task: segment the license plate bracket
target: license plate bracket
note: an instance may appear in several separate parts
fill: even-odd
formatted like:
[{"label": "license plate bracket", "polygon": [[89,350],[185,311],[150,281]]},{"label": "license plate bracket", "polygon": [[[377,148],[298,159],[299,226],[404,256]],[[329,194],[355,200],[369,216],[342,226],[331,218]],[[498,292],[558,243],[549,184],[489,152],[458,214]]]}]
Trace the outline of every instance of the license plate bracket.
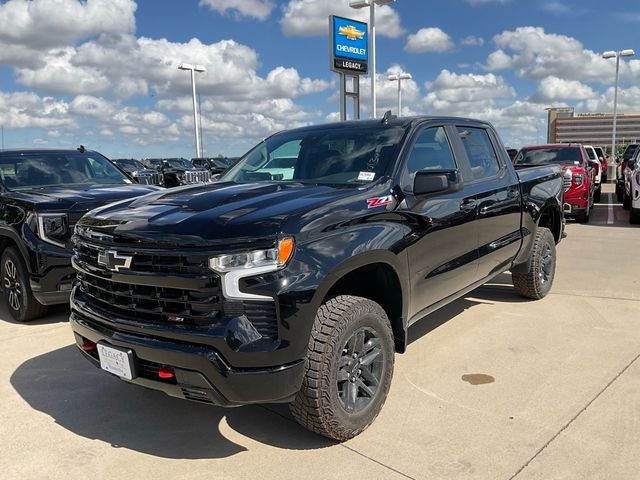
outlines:
[{"label": "license plate bracket", "polygon": [[100,362],[100,368],[119,377],[129,380],[132,380],[136,375],[133,350],[120,348],[100,342],[97,345]]}]

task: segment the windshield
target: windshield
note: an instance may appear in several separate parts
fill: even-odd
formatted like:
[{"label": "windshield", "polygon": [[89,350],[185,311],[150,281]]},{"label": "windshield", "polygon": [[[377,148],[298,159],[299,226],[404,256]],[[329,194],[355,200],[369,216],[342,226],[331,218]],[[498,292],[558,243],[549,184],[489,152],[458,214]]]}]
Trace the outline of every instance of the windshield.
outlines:
[{"label": "windshield", "polygon": [[637,144],[633,145],[629,145],[626,149],[623,154],[623,158],[624,160],[628,160],[632,158],[635,152],[638,148]]},{"label": "windshield", "polygon": [[134,159],[119,159],[113,161],[119,166],[123,168],[136,169],[144,169],[145,167],[138,161]]},{"label": "windshield", "polygon": [[582,163],[582,160],[579,148],[571,147],[565,147],[563,148],[524,149],[518,154],[514,162],[517,165],[538,165],[554,163],[557,164],[566,164],[571,163],[578,164]]},{"label": "windshield", "polygon": [[177,159],[170,159],[166,160],[166,163],[168,163],[170,167],[178,169],[188,170],[193,169],[193,165],[187,160],[185,159],[181,159],[175,158]]},{"label": "windshield", "polygon": [[241,183],[250,182],[299,181],[304,183],[354,185],[369,183],[381,177],[386,171],[396,154],[404,133],[403,127],[378,126],[340,129],[332,128],[287,132],[275,135],[258,145],[238,161],[220,180]]},{"label": "windshield", "polygon": [[0,155],[0,177],[5,187],[13,190],[66,185],[82,184],[103,185],[132,183],[129,179],[109,161],[100,155],[95,153],[65,152],[35,152],[37,153],[11,154]]}]

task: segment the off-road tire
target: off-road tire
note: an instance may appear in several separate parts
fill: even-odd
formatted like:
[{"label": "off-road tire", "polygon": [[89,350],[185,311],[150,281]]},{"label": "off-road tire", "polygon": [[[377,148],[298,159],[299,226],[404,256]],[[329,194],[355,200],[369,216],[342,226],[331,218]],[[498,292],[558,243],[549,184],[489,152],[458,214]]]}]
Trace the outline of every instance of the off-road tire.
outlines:
[{"label": "off-road tire", "polygon": [[512,272],[512,281],[517,293],[524,297],[534,299],[542,299],[547,295],[551,288],[555,274],[556,260],[556,246],[554,237],[549,229],[542,227],[538,227],[530,257],[530,263],[529,270],[525,273]]},{"label": "off-road tire", "polygon": [[0,267],[2,286],[2,290],[7,306],[9,312],[13,319],[19,322],[25,322],[39,318],[45,315],[48,311],[48,307],[41,304],[34,298],[30,285],[28,272],[26,266],[20,253],[15,247],[9,247],[4,250],[0,262]]},{"label": "off-road tire", "polygon": [[[319,308],[314,321],[305,362],[305,374],[302,386],[290,407],[294,418],[303,426],[309,430],[334,440],[344,441],[354,437],[363,431],[374,421],[384,404],[392,379],[394,363],[394,343],[393,334],[389,320],[385,312],[376,302],[360,297],[344,295],[329,299]],[[376,362],[380,377],[374,394],[360,411],[348,412],[340,397],[338,386],[338,372],[352,367],[350,359],[347,367],[343,362],[349,358],[347,341],[366,329],[375,333],[375,338],[379,339],[380,357]],[[366,351],[364,346],[361,351]]]},{"label": "off-road tire", "polygon": [[630,208],[631,201],[630,196],[629,196],[625,193],[627,192],[623,193],[623,200],[622,205],[624,210],[629,210]]}]

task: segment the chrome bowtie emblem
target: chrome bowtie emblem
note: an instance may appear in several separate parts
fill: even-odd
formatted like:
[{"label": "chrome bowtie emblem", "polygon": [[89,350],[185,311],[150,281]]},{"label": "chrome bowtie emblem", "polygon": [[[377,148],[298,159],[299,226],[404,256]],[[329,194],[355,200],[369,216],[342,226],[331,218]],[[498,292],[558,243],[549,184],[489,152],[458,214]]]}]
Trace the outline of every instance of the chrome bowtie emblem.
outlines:
[{"label": "chrome bowtie emblem", "polygon": [[119,255],[117,251],[113,250],[103,250],[98,252],[98,264],[105,266],[108,270],[118,272],[122,269],[129,269],[131,265],[133,257],[124,255]]}]

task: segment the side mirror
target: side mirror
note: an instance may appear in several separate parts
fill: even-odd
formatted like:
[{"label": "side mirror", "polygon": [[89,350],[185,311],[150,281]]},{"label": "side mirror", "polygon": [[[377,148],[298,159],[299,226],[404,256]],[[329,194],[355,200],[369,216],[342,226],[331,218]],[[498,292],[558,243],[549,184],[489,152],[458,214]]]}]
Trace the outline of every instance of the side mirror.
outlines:
[{"label": "side mirror", "polygon": [[413,193],[415,196],[439,193],[450,193],[458,191],[462,189],[462,181],[458,170],[442,170],[430,171],[418,171],[415,175],[413,187]]}]

